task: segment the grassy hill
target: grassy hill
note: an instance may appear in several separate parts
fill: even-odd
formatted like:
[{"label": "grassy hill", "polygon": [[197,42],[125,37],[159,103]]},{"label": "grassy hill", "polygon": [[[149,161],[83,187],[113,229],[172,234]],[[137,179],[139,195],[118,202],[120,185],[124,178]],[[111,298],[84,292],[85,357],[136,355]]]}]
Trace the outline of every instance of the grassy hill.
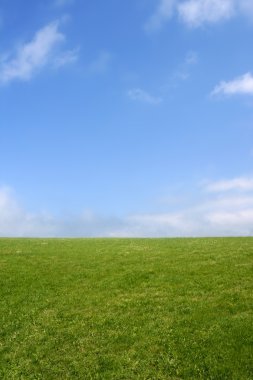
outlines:
[{"label": "grassy hill", "polygon": [[205,239],[0,239],[0,379],[46,379],[126,379],[236,379],[241,380],[253,378],[253,358],[252,279],[253,238],[209,238]]}]

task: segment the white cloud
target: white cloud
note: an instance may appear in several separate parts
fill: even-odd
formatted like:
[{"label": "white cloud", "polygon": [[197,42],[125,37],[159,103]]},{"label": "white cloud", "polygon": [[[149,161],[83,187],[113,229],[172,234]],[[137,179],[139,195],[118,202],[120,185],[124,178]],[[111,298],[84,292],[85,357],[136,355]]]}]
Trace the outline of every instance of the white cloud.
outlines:
[{"label": "white cloud", "polygon": [[[206,193],[207,187],[204,187],[204,191],[199,198],[201,200],[194,203],[191,201],[179,211],[149,214],[147,213],[129,216],[125,221],[127,224],[117,231],[117,236],[154,236],[244,236],[253,235],[253,178],[243,177],[239,177],[235,179],[209,182],[210,189]],[[245,195],[242,191],[238,195],[237,189],[248,191]],[[180,208],[180,204],[176,207]],[[231,192],[227,193],[228,189]]]},{"label": "white cloud", "polygon": [[230,235],[232,230],[234,231],[234,235],[249,236],[253,234],[253,208],[247,209],[237,211],[215,212],[210,213],[207,218],[211,226],[215,226],[217,230],[223,231],[223,235]]},{"label": "white cloud", "polygon": [[4,187],[0,188],[0,206],[1,222],[5,221],[13,216],[16,216],[19,212],[20,211],[16,201],[13,196],[12,194],[12,190],[8,187]]},{"label": "white cloud", "polygon": [[[125,219],[126,225],[124,231],[124,236],[140,236],[148,237],[171,236],[191,236],[194,232],[194,228],[196,228],[195,221],[188,218],[187,212],[169,212],[165,213],[154,213],[150,214],[148,213],[132,215]],[[120,230],[117,235],[120,236]]]},{"label": "white cloud", "polygon": [[[230,193],[228,197],[227,193],[226,196],[222,195],[210,200],[205,204],[206,203],[202,204],[210,210],[215,209],[220,209],[228,211],[232,209],[248,208],[253,207],[253,196],[251,195],[247,195],[247,196],[244,194],[239,196],[237,193],[237,195],[233,194]],[[232,207],[230,206],[233,205]]]},{"label": "white cloud", "polygon": [[122,221],[116,218],[97,216],[91,212],[86,212],[73,216],[57,217],[45,212],[41,212],[33,213],[29,212],[22,207],[17,200],[13,190],[7,187],[2,187],[0,190],[0,237],[62,237],[67,236],[71,237],[84,236],[109,236],[111,231],[121,227]]},{"label": "white cloud", "polygon": [[47,215],[42,213],[38,215],[34,215],[24,210],[17,201],[15,197],[14,193],[9,187],[4,187],[0,189],[0,236],[7,236],[5,237],[14,236],[20,237],[25,236],[54,236],[56,231],[53,225],[53,221],[51,217]]},{"label": "white cloud", "polygon": [[253,178],[249,177],[239,177],[233,179],[210,182],[205,185],[205,189],[210,192],[222,192],[234,190],[233,191],[239,190],[242,191],[249,191],[253,190]]},{"label": "white cloud", "polygon": [[[54,64],[55,60],[57,60],[57,47],[65,41],[65,37],[59,30],[59,22],[54,22],[47,25],[38,31],[30,42],[24,44],[16,50],[13,57],[6,55],[0,64],[0,82],[4,83],[8,83],[14,80],[21,80],[26,81],[30,79],[42,68],[49,64]],[[65,53],[65,64],[70,62],[71,57],[73,62],[73,50],[72,52],[72,58],[70,53],[61,52],[62,62],[63,63]]]},{"label": "white cloud", "polygon": [[153,105],[157,105],[162,102],[162,98],[154,96],[143,90],[139,88],[135,88],[128,91],[127,94],[130,99],[134,101],[139,101],[145,103],[151,104]]},{"label": "white cloud", "polygon": [[[139,213],[121,217],[96,215],[91,211],[82,212],[78,215],[55,216],[44,212],[31,213],[21,206],[12,190],[6,187],[0,188],[0,236],[14,236],[21,237],[25,236],[38,237],[121,237],[198,236],[226,236],[253,235],[253,191],[252,182],[239,177],[241,179],[212,182],[211,192],[206,192],[206,186],[199,202],[188,202],[188,206],[181,207],[177,204],[178,210],[155,213]],[[241,193],[235,193],[237,189],[247,190],[247,194]],[[234,191],[227,194],[227,190]]]},{"label": "white cloud", "polygon": [[204,236],[244,236],[253,235],[253,194],[250,196],[237,198],[233,197],[213,198],[203,201],[177,212],[171,212],[155,214],[143,214],[133,215],[125,219],[124,223],[121,227],[114,231],[114,236],[157,237]]},{"label": "white cloud", "polygon": [[242,15],[248,17],[253,17],[253,0],[160,0],[156,9],[147,22],[145,28],[148,32],[158,30],[168,21],[172,18],[173,14],[179,17],[182,22],[188,26],[196,28],[206,24],[213,24],[219,22],[230,20],[234,17]]},{"label": "white cloud", "polygon": [[188,0],[178,4],[178,12],[179,16],[184,22],[190,26],[195,27],[201,26],[204,23],[214,23],[219,21],[228,19],[232,17],[235,11],[235,5],[233,0]]},{"label": "white cloud", "polygon": [[212,95],[216,95],[220,94],[231,95],[243,94],[248,95],[253,95],[253,78],[252,74],[248,72],[249,73],[247,73],[232,80],[227,82],[225,81],[220,82],[214,89],[211,94]]},{"label": "white cloud", "polygon": [[240,229],[242,226],[242,224],[248,226],[249,224],[253,225],[253,207],[252,209],[242,210],[235,212],[228,212],[230,211],[222,212],[214,212],[208,215],[208,219],[214,224],[228,226],[237,226],[237,224]]}]

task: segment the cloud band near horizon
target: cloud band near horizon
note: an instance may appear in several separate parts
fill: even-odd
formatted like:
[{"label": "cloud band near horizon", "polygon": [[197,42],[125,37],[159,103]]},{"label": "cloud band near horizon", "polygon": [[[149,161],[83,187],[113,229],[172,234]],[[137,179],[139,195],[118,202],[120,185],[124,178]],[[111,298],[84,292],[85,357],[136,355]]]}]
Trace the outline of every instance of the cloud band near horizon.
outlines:
[{"label": "cloud band near horizon", "polygon": [[231,179],[209,182],[202,186],[202,201],[193,204],[189,203],[188,207],[174,211],[167,210],[157,213],[139,213],[128,215],[122,217],[98,215],[90,211],[84,211],[77,215],[56,216],[46,212],[31,213],[21,206],[13,192],[10,188],[4,187],[0,188],[0,237],[7,237],[170,237],[211,236],[253,236],[253,177],[239,177]]}]

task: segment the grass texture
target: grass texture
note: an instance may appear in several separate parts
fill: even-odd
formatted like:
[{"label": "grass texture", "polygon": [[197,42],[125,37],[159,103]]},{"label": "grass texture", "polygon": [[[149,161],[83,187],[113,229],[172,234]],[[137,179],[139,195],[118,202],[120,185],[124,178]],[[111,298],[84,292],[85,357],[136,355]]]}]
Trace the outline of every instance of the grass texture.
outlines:
[{"label": "grass texture", "polygon": [[103,380],[160,379],[211,379],[248,380],[253,379],[253,363],[252,274],[253,238],[224,238],[188,239],[0,239],[0,380],[24,380],[99,379]]}]

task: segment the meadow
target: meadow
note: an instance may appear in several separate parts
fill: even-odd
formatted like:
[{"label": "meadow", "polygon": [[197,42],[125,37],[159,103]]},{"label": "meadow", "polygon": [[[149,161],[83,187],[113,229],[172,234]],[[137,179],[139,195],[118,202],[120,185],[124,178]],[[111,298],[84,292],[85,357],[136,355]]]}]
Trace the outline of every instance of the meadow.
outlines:
[{"label": "meadow", "polygon": [[0,239],[0,379],[6,380],[115,379],[151,379],[197,379],[248,380],[253,379],[253,359],[252,278],[253,238],[187,238],[181,239]]}]

